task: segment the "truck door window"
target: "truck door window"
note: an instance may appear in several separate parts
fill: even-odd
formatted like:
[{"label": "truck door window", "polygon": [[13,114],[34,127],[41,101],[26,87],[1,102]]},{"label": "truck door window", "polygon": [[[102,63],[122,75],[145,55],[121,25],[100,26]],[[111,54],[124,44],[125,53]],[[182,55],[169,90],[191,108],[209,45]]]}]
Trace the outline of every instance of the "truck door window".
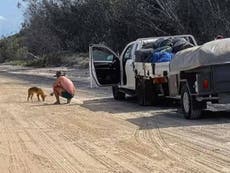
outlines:
[{"label": "truck door window", "polygon": [[130,45],[125,51],[123,58],[123,61],[125,61],[132,58],[131,56],[132,50],[134,45]]},{"label": "truck door window", "polygon": [[96,61],[104,61],[108,62],[113,61],[114,57],[114,55],[110,52],[107,50],[102,48],[98,48],[98,49],[93,51],[93,57],[95,57],[97,58],[93,60]]}]

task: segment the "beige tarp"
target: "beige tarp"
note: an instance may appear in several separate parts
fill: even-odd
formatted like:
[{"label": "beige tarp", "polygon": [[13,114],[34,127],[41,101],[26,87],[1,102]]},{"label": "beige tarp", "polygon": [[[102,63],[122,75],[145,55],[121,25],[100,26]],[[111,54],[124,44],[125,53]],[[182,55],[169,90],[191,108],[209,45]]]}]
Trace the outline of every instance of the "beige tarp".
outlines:
[{"label": "beige tarp", "polygon": [[192,48],[186,49],[177,53],[172,61],[171,60],[170,67],[170,71],[172,74],[177,73],[181,71],[193,69],[199,67],[213,65],[221,64],[230,63],[230,38],[226,38],[228,39],[224,39],[212,41],[204,44],[205,45],[197,46]]}]

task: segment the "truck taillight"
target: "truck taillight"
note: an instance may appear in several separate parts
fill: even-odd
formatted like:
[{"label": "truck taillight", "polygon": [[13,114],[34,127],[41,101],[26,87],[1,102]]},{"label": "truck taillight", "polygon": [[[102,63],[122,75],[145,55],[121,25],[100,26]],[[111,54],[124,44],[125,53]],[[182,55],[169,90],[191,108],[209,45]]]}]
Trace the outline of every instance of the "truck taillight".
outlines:
[{"label": "truck taillight", "polygon": [[203,83],[203,87],[204,89],[208,89],[209,87],[209,81],[208,80],[204,80]]},{"label": "truck taillight", "polygon": [[162,84],[167,83],[167,78],[165,77],[157,77],[153,79],[153,83],[156,84]]}]

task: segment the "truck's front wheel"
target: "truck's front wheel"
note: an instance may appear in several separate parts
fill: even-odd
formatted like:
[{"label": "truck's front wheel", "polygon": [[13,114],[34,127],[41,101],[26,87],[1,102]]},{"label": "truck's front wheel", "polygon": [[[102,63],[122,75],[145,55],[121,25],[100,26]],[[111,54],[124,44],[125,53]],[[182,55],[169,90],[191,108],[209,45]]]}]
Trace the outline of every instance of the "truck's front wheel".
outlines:
[{"label": "truck's front wheel", "polygon": [[195,98],[192,97],[187,86],[185,85],[184,85],[181,92],[181,103],[182,111],[184,115],[185,118],[188,119],[197,119],[201,117],[202,113],[202,109],[204,108],[204,104],[201,102],[196,101]]},{"label": "truck's front wheel", "polygon": [[113,96],[115,100],[124,100],[125,98],[125,93],[119,91],[119,90],[118,86],[113,86],[112,89]]}]

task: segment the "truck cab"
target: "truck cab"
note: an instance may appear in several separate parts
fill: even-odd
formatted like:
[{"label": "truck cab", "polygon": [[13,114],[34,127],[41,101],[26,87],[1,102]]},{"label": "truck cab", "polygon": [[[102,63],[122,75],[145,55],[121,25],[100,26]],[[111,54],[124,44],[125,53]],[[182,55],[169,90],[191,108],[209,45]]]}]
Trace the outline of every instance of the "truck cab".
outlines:
[{"label": "truck cab", "polygon": [[[130,43],[125,47],[120,56],[117,54],[111,49],[103,45],[97,45],[99,44],[91,45],[90,48],[90,61],[92,69],[92,73],[93,77],[96,82],[97,85],[101,87],[106,86],[118,86],[132,90],[136,89],[135,88],[135,85],[133,79],[135,78],[134,69],[133,71],[134,66],[135,52],[138,49],[139,45],[139,41],[135,41]],[[113,77],[116,76],[116,78]]]},{"label": "truck cab", "polygon": [[112,88],[114,99],[119,100],[121,100],[125,98],[125,94],[134,95],[135,93],[135,75],[134,66],[135,52],[140,46],[141,42],[139,41],[135,41],[130,43],[124,48],[124,49],[120,55],[116,54],[113,50],[103,45],[99,45],[97,44],[91,45],[89,49],[90,59],[90,64],[92,68],[92,75],[95,81],[98,86],[103,87],[111,86]]}]

